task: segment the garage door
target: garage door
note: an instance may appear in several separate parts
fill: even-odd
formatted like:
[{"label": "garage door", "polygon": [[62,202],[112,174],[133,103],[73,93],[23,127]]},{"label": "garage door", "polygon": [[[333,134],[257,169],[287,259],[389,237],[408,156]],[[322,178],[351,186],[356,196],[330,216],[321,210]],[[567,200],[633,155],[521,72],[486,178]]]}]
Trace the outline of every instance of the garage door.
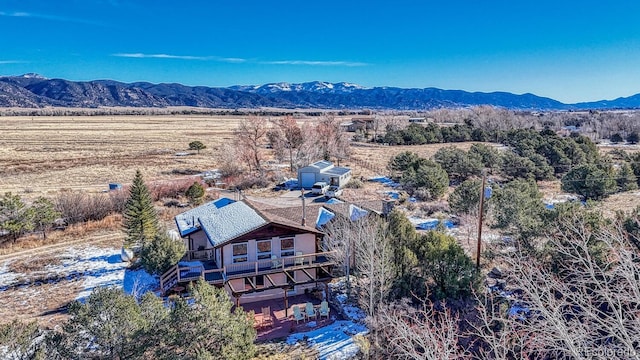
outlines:
[{"label": "garage door", "polygon": [[301,178],[300,181],[301,187],[306,188],[311,188],[314,183],[316,182],[315,179],[315,173],[300,173]]}]

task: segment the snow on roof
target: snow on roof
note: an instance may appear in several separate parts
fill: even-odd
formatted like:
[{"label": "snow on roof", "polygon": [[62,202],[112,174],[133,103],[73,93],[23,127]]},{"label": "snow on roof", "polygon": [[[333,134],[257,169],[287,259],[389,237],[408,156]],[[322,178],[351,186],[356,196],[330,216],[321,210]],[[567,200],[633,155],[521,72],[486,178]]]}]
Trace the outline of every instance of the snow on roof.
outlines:
[{"label": "snow on roof", "polygon": [[367,215],[368,211],[356,206],[350,203],[349,208],[349,217],[351,221],[355,221]]},{"label": "snow on roof", "polygon": [[219,209],[235,202],[236,201],[226,198],[221,198],[216,200],[192,209],[176,216],[175,219],[180,235],[183,237],[192,233],[200,229],[199,219],[209,217]]},{"label": "snow on roof", "polygon": [[323,171],[321,172],[332,175],[342,175],[350,172],[352,170],[351,169],[344,167],[333,167]]},{"label": "snow on roof", "polygon": [[222,244],[227,241],[258,228],[259,227],[268,223],[255,209],[243,202],[234,202],[215,210],[198,219],[200,226],[205,232],[210,242],[214,247]]},{"label": "snow on roof", "polygon": [[309,166],[315,167],[321,170],[327,169],[334,166],[333,165],[331,162],[325,160],[321,160],[311,164]]},{"label": "snow on roof", "polygon": [[320,208],[318,214],[318,216],[316,220],[316,227],[320,227],[326,224],[332,219],[336,216],[334,213],[324,208]]}]

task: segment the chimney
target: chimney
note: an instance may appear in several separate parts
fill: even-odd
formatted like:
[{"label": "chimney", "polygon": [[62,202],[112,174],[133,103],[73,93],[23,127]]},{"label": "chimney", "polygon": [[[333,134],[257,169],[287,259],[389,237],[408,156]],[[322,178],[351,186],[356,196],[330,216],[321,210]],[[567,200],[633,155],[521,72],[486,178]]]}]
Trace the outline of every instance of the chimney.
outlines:
[{"label": "chimney", "polygon": [[301,188],[302,206],[302,219],[301,223],[303,227],[304,226],[306,225],[306,209],[305,198],[304,189]]},{"label": "chimney", "polygon": [[389,214],[394,208],[395,204],[395,200],[393,199],[383,199],[382,202],[382,215],[386,218]]}]

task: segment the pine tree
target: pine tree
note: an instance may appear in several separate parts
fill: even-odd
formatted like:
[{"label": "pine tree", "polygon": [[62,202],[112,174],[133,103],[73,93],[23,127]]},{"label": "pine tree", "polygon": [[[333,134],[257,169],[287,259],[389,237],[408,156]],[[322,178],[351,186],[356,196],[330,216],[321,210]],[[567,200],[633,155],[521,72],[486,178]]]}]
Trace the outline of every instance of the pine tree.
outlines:
[{"label": "pine tree", "polygon": [[44,239],[46,239],[46,229],[60,216],[60,212],[56,211],[53,203],[48,199],[43,197],[39,197],[31,206],[33,224],[36,229],[42,231]]},{"label": "pine tree", "polygon": [[184,242],[181,240],[175,240],[169,237],[166,233],[166,231],[160,231],[154,238],[149,241],[146,241],[142,247],[140,254],[141,263],[143,267],[148,273],[160,275],[176,264],[181,259],[185,253],[186,249]]},{"label": "pine tree", "polygon": [[154,238],[158,232],[158,221],[157,214],[154,208],[151,195],[143,180],[141,172],[137,170],[131,187],[129,191],[129,197],[125,205],[125,210],[123,214],[124,222],[124,229],[126,233],[125,244],[127,247],[140,246]]},{"label": "pine tree", "polygon": [[6,192],[0,199],[0,229],[3,229],[7,231],[12,235],[14,244],[25,231],[29,231],[33,229],[32,213],[22,200],[19,195],[14,195],[10,192]]},{"label": "pine tree", "polygon": [[186,195],[189,199],[191,203],[198,205],[201,204],[205,194],[205,190],[203,186],[199,183],[198,182],[194,182],[186,191]]},{"label": "pine tree", "polygon": [[637,178],[634,173],[630,165],[625,162],[620,167],[617,173],[616,179],[619,191],[623,192],[637,189],[638,187],[637,182]]}]

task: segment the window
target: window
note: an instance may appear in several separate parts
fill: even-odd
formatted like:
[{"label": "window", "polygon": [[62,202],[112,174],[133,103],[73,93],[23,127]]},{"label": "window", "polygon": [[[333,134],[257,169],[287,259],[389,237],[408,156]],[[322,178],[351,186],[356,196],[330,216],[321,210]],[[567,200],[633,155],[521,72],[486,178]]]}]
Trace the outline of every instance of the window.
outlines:
[{"label": "window", "polygon": [[233,263],[247,262],[248,260],[248,249],[247,243],[241,243],[239,244],[233,244]]},{"label": "window", "polygon": [[281,244],[281,257],[292,256],[294,256],[295,251],[294,246],[294,238],[286,238],[280,240]]},{"label": "window", "polygon": [[258,240],[257,239],[256,244],[257,252],[256,250],[258,260],[267,259],[271,259],[271,240]]}]

